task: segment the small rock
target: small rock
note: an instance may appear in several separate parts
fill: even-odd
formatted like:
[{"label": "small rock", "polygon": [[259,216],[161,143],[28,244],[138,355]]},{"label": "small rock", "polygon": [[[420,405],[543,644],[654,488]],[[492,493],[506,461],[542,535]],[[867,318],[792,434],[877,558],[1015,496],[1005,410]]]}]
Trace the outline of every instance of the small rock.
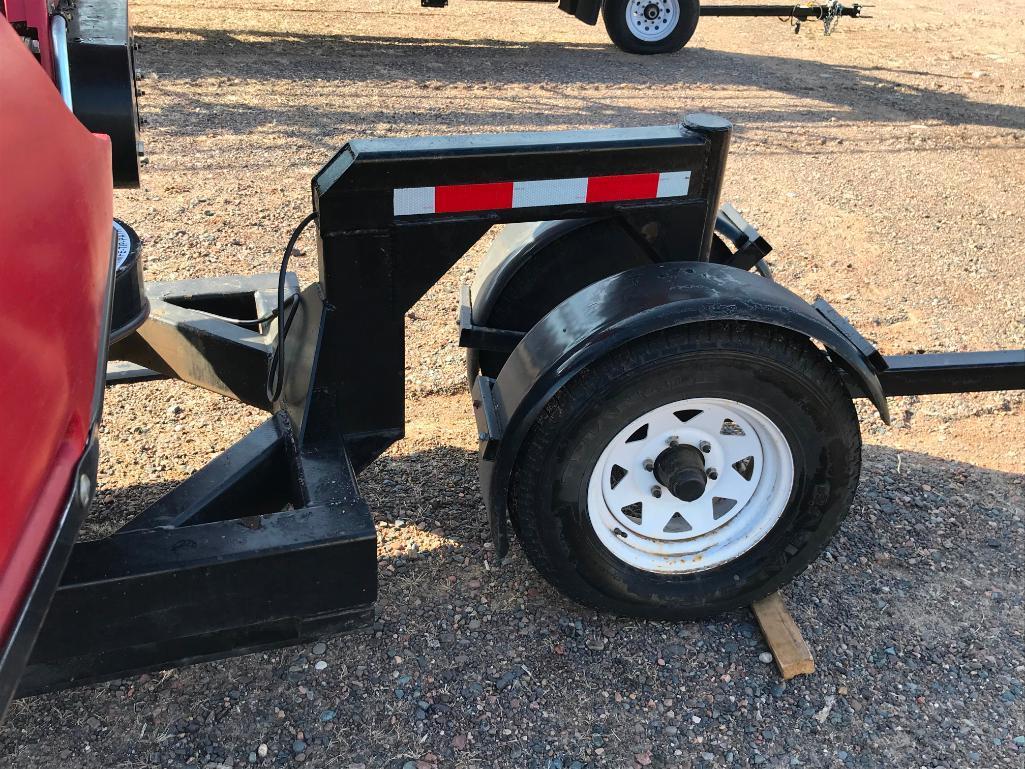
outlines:
[{"label": "small rock", "polygon": [[760,662],[767,664],[773,662],[773,655],[769,652],[761,652],[758,658]]},{"label": "small rock", "polygon": [[307,746],[305,741],[298,739],[293,742],[292,747],[293,753],[303,753],[306,749]]},{"label": "small rock", "polygon": [[496,687],[499,691],[503,690],[515,682],[521,676],[521,671],[517,670],[511,670],[502,675],[496,682]]},{"label": "small rock", "polygon": [[327,722],[333,720],[336,715],[336,711],[332,709],[328,709],[321,712],[320,717],[321,722]]},{"label": "small rock", "polygon": [[262,742],[258,747],[257,754],[259,758],[265,758],[268,754],[268,746]]},{"label": "small rock", "polygon": [[324,660],[320,660],[315,663],[314,668],[318,671],[322,671],[328,667],[328,663]]},{"label": "small rock", "polygon": [[315,655],[320,655],[326,653],[326,644],[322,642],[317,642],[312,648],[312,653]]}]

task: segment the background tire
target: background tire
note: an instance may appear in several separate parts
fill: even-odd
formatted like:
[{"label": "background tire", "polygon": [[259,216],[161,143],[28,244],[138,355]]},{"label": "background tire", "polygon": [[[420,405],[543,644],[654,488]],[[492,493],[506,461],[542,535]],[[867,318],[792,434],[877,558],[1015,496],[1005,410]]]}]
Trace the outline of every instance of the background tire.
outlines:
[{"label": "background tire", "polygon": [[[777,328],[748,323],[695,324],[650,335],[616,351],[582,371],[547,403],[524,442],[511,478],[509,505],[513,526],[529,560],[556,588],[585,605],[620,614],[651,618],[682,619],[711,616],[749,603],[774,591],[800,574],[828,543],[850,508],[860,472],[861,446],[859,426],[853,404],[839,376],[824,354],[805,338]],[[713,399],[737,403],[769,420],[783,440],[793,473],[770,526],[749,548],[708,569],[691,563],[683,572],[651,570],[614,554],[602,539],[592,517],[592,474],[618,434],[657,407],[689,399]]]},{"label": "background tire", "polygon": [[[497,296],[487,316],[479,319],[481,325],[508,330],[527,332],[550,311],[570,296],[600,280],[638,266],[651,264],[651,258],[614,218],[594,222],[548,245],[521,266]],[[497,377],[510,353],[469,348],[467,352],[468,378],[471,386],[479,371],[488,377]]]},{"label": "background tire", "polygon": [[616,46],[625,52],[637,54],[658,54],[675,52],[684,47],[694,34],[700,15],[699,0],[605,0],[602,7],[602,15],[607,32]]}]

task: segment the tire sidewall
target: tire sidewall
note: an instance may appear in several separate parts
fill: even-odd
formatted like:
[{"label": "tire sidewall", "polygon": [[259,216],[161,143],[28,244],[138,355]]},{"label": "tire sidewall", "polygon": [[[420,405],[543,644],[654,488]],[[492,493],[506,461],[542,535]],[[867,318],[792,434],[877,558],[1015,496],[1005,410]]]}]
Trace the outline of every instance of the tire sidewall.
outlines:
[{"label": "tire sidewall", "polygon": [[[547,518],[555,524],[538,529],[551,563],[562,564],[581,592],[616,611],[647,616],[681,617],[702,615],[749,602],[789,581],[817,555],[845,514],[856,480],[857,460],[853,482],[849,443],[837,438],[837,404],[792,369],[751,352],[718,350],[709,352],[687,352],[649,362],[610,383],[599,396],[579,400],[564,415],[564,428],[549,446],[537,498],[539,523]],[[587,510],[588,487],[594,466],[607,445],[623,426],[660,405],[695,397],[716,397],[739,401],[760,411],[780,428],[794,457],[794,481],[790,498],[779,520],[761,541],[733,561],[713,569],[685,574],[659,574],[634,568],[613,555],[597,538]],[[848,418],[853,418],[853,408],[847,399]]]}]

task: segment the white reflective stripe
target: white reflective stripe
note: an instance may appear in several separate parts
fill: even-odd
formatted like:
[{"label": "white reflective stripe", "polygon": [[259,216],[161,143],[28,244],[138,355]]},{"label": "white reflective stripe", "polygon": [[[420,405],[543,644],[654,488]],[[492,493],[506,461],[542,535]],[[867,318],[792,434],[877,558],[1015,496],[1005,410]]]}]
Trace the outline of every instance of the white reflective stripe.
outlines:
[{"label": "white reflective stripe", "polygon": [[658,198],[686,196],[688,192],[691,173],[690,171],[678,171],[676,172],[663,172],[659,174],[657,193]]},{"label": "white reflective stripe", "polygon": [[514,182],[512,204],[513,208],[559,205],[577,204],[586,202],[588,179],[584,177],[553,180],[521,181]]},{"label": "white reflective stripe", "polygon": [[400,216],[405,215],[412,215],[431,214],[435,213],[435,187],[404,188],[398,188],[394,190],[394,215]]}]

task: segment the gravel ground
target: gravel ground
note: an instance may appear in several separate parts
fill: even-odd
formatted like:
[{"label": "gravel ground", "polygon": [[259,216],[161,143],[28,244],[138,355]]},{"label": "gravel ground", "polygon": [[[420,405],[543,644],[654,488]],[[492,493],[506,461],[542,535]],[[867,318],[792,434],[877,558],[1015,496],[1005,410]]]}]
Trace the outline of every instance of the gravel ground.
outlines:
[{"label": "gravel ground", "polygon": [[[0,767],[268,766],[581,768],[653,766],[1022,767],[1025,762],[1025,400],[1020,393],[893,399],[891,428],[864,409],[865,471],[853,514],[827,553],[787,591],[788,602],[816,655],[818,673],[784,684],[759,655],[767,649],[748,611],[704,623],[646,623],[596,615],[562,599],[528,567],[516,545],[506,563],[494,563],[477,488],[473,428],[452,321],[460,284],[470,278],[486,241],[437,285],[408,317],[408,437],[363,474],[363,489],[380,524],[381,592],[376,626],[315,644],[143,676],[16,702],[0,731]],[[116,210],[142,234],[151,280],[273,270],[285,237],[309,206],[309,178],[347,137],[664,123],[697,109],[719,112],[738,123],[725,192],[777,247],[772,262],[780,280],[807,297],[822,293],[888,353],[1025,346],[1025,274],[1019,235],[1025,224],[1025,5],[916,0],[873,9],[874,20],[846,21],[826,40],[810,24],[796,37],[775,21],[703,20],[691,46],[674,56],[641,59],[617,52],[603,36],[546,6],[461,2],[444,11],[421,11],[412,0],[208,4],[153,0],[135,3],[148,156],[142,190],[118,192]],[[112,389],[107,396],[100,500],[83,536],[97,537],[230,445],[262,418],[251,410],[174,382]],[[314,279],[313,243],[294,261],[304,281]]]}]

